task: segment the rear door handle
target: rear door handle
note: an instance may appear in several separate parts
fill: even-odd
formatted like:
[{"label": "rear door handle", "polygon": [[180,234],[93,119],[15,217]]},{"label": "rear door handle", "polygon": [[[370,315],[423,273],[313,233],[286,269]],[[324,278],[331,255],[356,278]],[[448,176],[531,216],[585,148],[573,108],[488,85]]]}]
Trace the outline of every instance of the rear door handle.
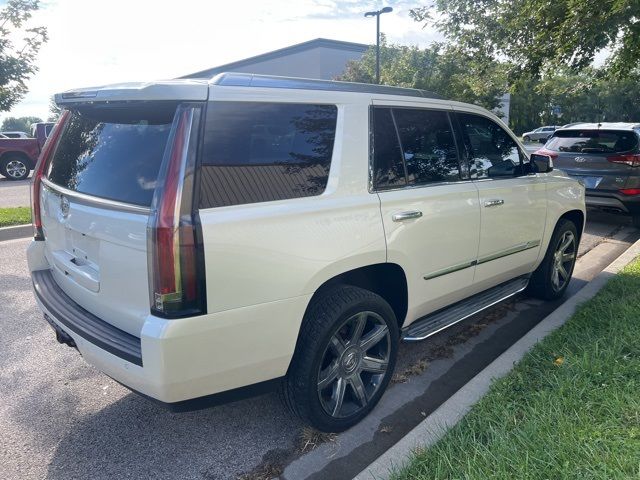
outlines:
[{"label": "rear door handle", "polygon": [[499,206],[504,204],[504,200],[502,199],[491,199],[493,200],[489,200],[485,201],[484,206],[487,207],[492,207]]},{"label": "rear door handle", "polygon": [[406,220],[419,218],[423,215],[421,211],[404,211],[406,212],[402,212],[396,213],[392,215],[392,219],[394,222],[398,222]]}]

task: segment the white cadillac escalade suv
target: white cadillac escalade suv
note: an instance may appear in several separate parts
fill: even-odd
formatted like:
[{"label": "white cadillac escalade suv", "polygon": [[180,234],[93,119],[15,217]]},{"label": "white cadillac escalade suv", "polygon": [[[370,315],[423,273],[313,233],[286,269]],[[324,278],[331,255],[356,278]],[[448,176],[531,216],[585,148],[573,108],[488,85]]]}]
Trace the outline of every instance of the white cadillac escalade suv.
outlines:
[{"label": "white cadillac escalade suv", "polygon": [[221,74],[212,79],[117,85],[69,91],[55,96],[64,111],[42,154],[33,179],[34,239],[27,252],[36,298],[59,341],[77,348],[88,362],[127,387],[176,410],[190,409],[280,387],[290,408],[312,426],[325,431],[342,431],[362,419],[378,403],[393,373],[399,342],[421,340],[525,289],[546,300],[561,297],[570,280],[585,219],[584,187],[553,168],[550,157],[527,155],[514,135],[494,115],[479,107],[446,100],[420,90],[358,84],[239,74]]}]

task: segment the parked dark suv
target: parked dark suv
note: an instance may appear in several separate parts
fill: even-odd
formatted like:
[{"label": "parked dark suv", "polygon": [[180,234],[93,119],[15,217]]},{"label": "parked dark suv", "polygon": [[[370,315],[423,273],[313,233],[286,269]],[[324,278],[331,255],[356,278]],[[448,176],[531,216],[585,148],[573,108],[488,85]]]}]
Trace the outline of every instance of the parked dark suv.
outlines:
[{"label": "parked dark suv", "polygon": [[555,167],[562,169],[571,176],[580,179],[586,188],[586,206],[608,211],[630,214],[636,227],[640,228],[640,123],[606,123],[594,124],[582,123],[570,127],[556,130],[542,149],[536,152],[552,156]]}]

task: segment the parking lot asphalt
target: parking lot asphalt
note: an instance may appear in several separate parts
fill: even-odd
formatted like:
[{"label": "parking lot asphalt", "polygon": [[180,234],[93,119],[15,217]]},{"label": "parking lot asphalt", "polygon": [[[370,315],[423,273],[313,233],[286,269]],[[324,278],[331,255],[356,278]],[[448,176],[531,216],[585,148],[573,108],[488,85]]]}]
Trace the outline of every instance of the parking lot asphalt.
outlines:
[{"label": "parking lot asphalt", "polygon": [[7,207],[30,206],[30,179],[19,181],[12,181],[0,176],[0,207]]},{"label": "parking lot asphalt", "polygon": [[[131,392],[86,364],[75,350],[58,344],[49,326],[43,320],[33,298],[24,252],[28,239],[0,242],[0,396],[0,479],[93,479],[130,478],[205,479],[266,478],[260,475],[284,473],[284,478],[349,479],[407,432],[474,375],[556,307],[522,296],[458,324],[425,342],[402,345],[394,383],[374,412],[363,423],[340,435],[318,438],[303,429],[303,425],[289,414],[274,393],[230,404],[190,413],[170,413]],[[570,288],[573,293],[639,236],[624,217],[591,215],[580,251],[582,259]]]}]

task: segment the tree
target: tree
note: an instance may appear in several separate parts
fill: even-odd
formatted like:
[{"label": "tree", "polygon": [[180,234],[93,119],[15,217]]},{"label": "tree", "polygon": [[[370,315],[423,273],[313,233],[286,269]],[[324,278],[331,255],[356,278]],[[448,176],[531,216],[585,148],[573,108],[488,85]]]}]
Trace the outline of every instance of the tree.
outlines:
[{"label": "tree", "polygon": [[[505,65],[477,56],[472,56],[455,47],[448,47],[438,43],[424,49],[413,46],[389,45],[383,35],[380,53],[381,63],[380,80],[381,84],[424,89],[454,100],[478,104],[490,109],[494,109],[500,106],[500,99],[507,90]],[[348,81],[370,83],[375,82],[375,48],[371,47],[360,60],[349,62],[345,73],[337,79]]]},{"label": "tree", "polygon": [[0,131],[21,131],[30,134],[31,132],[31,124],[36,123],[42,122],[41,118],[29,116],[27,117],[9,117],[5,118],[0,127]]},{"label": "tree", "polygon": [[[37,54],[41,46],[48,40],[46,27],[32,27],[26,28],[26,24],[31,17],[33,12],[39,8],[39,2],[35,0],[9,0],[0,11],[0,111],[7,111],[25,95],[28,90],[26,83],[37,70],[35,63]],[[22,41],[17,46],[12,39],[24,34]]]},{"label": "tree", "polygon": [[[588,67],[576,73],[567,68],[561,68],[538,79],[532,76],[523,76],[514,83],[512,87],[510,123],[513,130],[520,133],[544,124],[560,125],[573,122],[619,121],[636,122],[640,121],[640,70],[636,69],[623,78],[610,78],[605,70]],[[559,109],[559,115],[554,113],[555,108]]]},{"label": "tree", "polygon": [[50,99],[49,106],[49,116],[47,119],[48,122],[56,122],[60,116],[62,112],[62,108],[57,105],[54,98],[53,95]]},{"label": "tree", "polygon": [[627,77],[640,61],[640,1],[636,0],[513,0],[435,0],[433,4],[413,9],[411,13],[414,19],[423,23],[434,25],[450,39],[467,52],[493,58],[507,59],[513,63],[513,76],[535,75],[561,65],[578,71],[592,64],[596,54],[604,49],[612,51],[608,64],[608,71],[617,77]]}]

